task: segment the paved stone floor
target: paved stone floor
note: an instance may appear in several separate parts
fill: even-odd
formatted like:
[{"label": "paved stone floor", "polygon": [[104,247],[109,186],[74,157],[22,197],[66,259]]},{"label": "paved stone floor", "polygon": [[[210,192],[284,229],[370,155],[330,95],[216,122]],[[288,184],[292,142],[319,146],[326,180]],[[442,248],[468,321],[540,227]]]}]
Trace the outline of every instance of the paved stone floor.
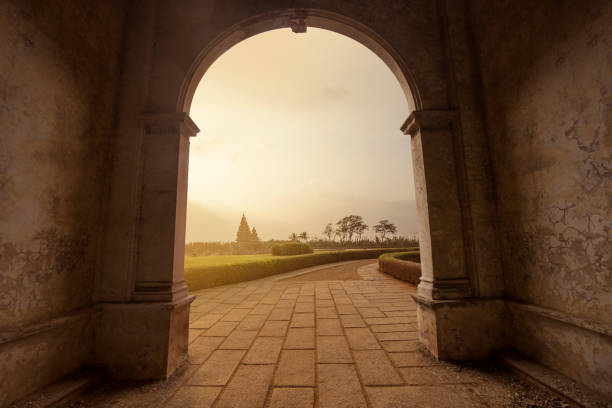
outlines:
[{"label": "paved stone floor", "polygon": [[[130,384],[123,384],[127,392],[113,390],[116,399],[98,406],[161,406],[175,408],[198,407],[266,407],[283,408],[318,407],[322,408],[357,407],[439,407],[564,406],[547,404],[539,405],[533,399],[522,405],[517,396],[517,389],[507,373],[501,376],[487,368],[437,362],[421,349],[417,340],[415,305],[410,296],[415,290],[414,286],[390,278],[376,271],[376,263],[362,262],[356,265],[361,280],[295,281],[296,273],[198,291],[191,310],[189,362],[169,381],[153,383],[136,394],[130,390]],[[82,406],[97,406],[91,399]]]}]

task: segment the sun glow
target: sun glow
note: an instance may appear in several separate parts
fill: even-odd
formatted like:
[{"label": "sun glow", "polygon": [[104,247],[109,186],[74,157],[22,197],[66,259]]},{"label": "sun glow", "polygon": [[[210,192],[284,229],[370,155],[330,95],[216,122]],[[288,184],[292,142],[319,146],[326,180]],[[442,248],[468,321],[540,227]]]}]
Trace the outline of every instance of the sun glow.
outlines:
[{"label": "sun glow", "polygon": [[191,143],[187,240],[234,240],[236,222],[244,211],[256,226],[262,239],[283,238],[296,229],[320,236],[324,226],[350,213],[361,214],[370,225],[384,218],[395,220],[402,235],[416,231],[412,169],[408,137],[401,134],[399,127],[409,113],[406,99],[398,82],[387,66],[370,50],[350,38],[325,30],[309,29],[307,34],[295,35],[288,29],[266,32],[239,43],[220,57],[206,73],[195,94],[190,115],[203,131]]}]

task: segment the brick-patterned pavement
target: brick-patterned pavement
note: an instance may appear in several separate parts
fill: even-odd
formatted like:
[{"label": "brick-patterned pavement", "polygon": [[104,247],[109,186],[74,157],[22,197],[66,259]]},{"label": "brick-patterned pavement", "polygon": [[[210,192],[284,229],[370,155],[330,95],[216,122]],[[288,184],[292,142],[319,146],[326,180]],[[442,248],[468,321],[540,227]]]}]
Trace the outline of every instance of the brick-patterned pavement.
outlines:
[{"label": "brick-patterned pavement", "polygon": [[280,280],[276,277],[198,291],[191,310],[189,363],[198,366],[195,371],[164,405],[168,407],[310,407],[317,406],[322,408],[361,407],[440,406],[450,396],[454,407],[471,407],[486,406],[478,395],[479,379],[446,367],[418,351],[415,305],[410,296],[415,287],[380,274],[376,269],[376,263],[370,263],[357,270],[364,280],[297,282],[291,279]]},{"label": "brick-patterned pavement", "polygon": [[[107,381],[84,395],[69,407],[121,408],[144,407],[197,408],[214,407],[248,408],[253,407],[295,408],[420,407],[430,408],[481,407],[567,407],[558,398],[520,382],[516,377],[490,363],[460,365],[435,361],[417,342],[415,305],[410,296],[416,287],[378,273],[375,261],[357,261],[340,268],[331,265],[307,269],[259,280],[198,291],[191,309],[189,360],[167,381],[147,382]],[[315,280],[303,274],[313,271],[319,276],[362,278],[360,280]]]}]

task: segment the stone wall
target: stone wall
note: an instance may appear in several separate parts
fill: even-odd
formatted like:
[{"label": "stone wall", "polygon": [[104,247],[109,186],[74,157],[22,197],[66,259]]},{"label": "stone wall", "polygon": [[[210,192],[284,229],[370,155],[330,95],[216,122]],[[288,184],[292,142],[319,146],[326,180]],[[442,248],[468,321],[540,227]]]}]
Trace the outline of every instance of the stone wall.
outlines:
[{"label": "stone wall", "polygon": [[573,378],[605,392],[612,393],[612,330],[612,242],[612,61],[612,3],[605,1],[578,2],[549,0],[536,2],[526,0],[495,2],[476,0],[471,2],[472,25],[482,72],[487,127],[495,182],[503,263],[505,293],[514,324],[513,346],[533,358]]},{"label": "stone wall", "polygon": [[0,166],[0,373],[0,406],[50,382],[82,365],[89,356],[92,346],[92,299],[103,224],[110,146],[112,139],[123,26],[125,16],[123,0],[97,2],[16,0],[0,2]]},{"label": "stone wall", "polygon": [[[421,203],[422,249],[430,249],[424,260],[420,310],[420,337],[438,357],[478,358],[508,342],[528,356],[606,393],[612,381],[612,288],[610,235],[612,215],[612,113],[612,3],[602,0],[585,1],[387,0],[357,1],[317,0],[131,1],[129,25],[123,0],[97,2],[9,0],[0,4],[0,253],[0,407],[92,361],[95,334],[96,362],[126,378],[166,378],[185,357],[189,297],[183,281],[184,222],[189,138],[198,132],[186,113],[199,78],[217,56],[242,39],[269,29],[282,27],[304,10],[308,10],[307,24],[355,37],[382,57],[398,77],[416,111],[408,118],[405,132],[412,137]],[[144,341],[156,350],[139,356]],[[143,360],[159,369],[141,372]],[[512,320],[501,328],[506,315]]]}]

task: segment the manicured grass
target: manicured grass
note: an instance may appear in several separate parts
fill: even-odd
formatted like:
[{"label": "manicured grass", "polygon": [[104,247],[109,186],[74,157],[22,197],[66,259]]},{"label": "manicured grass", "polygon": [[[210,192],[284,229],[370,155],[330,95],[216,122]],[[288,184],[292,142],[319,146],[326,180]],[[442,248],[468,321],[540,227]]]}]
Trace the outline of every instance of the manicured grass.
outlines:
[{"label": "manicured grass", "polygon": [[226,255],[193,257],[189,256],[185,256],[185,270],[201,267],[225,265],[230,265],[255,262],[273,258],[273,255],[269,254],[257,254],[255,255]]},{"label": "manicured grass", "polygon": [[375,249],[331,251],[317,252],[309,254],[289,256],[255,255],[185,257],[185,281],[191,291],[215,286],[251,280],[308,267],[336,262],[363,259],[375,259],[384,253],[404,251],[408,248],[394,248],[390,249]]}]

